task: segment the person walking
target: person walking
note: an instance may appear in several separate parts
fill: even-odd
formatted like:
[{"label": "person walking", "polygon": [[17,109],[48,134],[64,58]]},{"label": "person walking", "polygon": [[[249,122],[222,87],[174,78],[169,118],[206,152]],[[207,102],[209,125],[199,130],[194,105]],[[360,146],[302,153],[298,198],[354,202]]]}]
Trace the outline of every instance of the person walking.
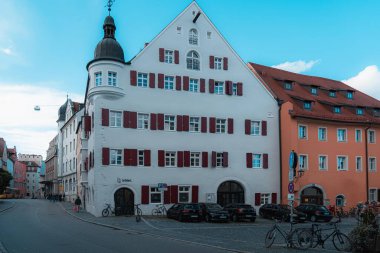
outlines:
[{"label": "person walking", "polygon": [[79,195],[77,195],[77,199],[76,197],[74,204],[75,202],[75,211],[78,212],[79,212],[80,207],[81,203],[81,199],[80,199]]}]

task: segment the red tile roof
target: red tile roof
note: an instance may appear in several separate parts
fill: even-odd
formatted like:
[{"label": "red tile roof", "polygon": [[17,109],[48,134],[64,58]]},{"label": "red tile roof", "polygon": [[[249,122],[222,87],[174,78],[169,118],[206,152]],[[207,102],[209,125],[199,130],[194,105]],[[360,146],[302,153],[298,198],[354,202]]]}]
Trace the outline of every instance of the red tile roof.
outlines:
[{"label": "red tile roof", "polygon": [[[309,118],[347,122],[368,123],[380,124],[380,101],[353,88],[339,81],[319,77],[303,75],[290,72],[253,63],[248,63],[248,67],[261,79],[278,101],[285,102],[289,101],[294,104],[293,111],[289,113],[293,116],[305,117]],[[311,101],[311,109],[304,109],[304,101]],[[341,106],[341,113],[333,113],[334,106]],[[356,115],[356,108],[363,108],[363,115]],[[287,90],[284,85],[285,81],[292,85],[292,90]],[[313,95],[310,91],[312,87],[317,87],[317,95]],[[336,91],[336,97],[329,97],[329,91]],[[347,92],[352,92],[353,98],[351,99],[347,98]]]}]

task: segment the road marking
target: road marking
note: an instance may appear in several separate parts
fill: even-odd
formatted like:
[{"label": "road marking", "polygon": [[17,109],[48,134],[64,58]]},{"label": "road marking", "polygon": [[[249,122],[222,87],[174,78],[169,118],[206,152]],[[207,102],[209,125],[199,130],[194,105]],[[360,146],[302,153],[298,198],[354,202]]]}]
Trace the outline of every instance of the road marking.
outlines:
[{"label": "road marking", "polygon": [[0,253],[8,253],[8,252],[0,240]]}]

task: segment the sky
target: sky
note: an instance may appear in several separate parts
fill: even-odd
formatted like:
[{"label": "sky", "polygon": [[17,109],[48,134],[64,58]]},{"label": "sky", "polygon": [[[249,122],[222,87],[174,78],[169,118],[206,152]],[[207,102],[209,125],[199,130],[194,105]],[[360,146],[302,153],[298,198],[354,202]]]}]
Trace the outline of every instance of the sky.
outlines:
[{"label": "sky", "polygon": [[[83,103],[87,78],[86,64],[92,59],[96,45],[103,37],[102,23],[108,14],[105,0],[0,0],[0,136],[6,140],[8,147],[16,146],[18,153],[39,154],[45,157],[49,142],[57,133],[58,110],[68,96],[75,101]],[[199,5],[230,44],[245,62],[252,62],[308,75],[313,75],[342,81],[380,100],[380,0],[316,0],[312,1],[298,0],[197,0]],[[117,26],[116,37],[123,48],[126,60],[130,59],[142,49],[145,43],[150,41],[183,10],[193,1],[190,0],[115,0],[111,13]],[[35,105],[40,105],[41,111],[34,111]]]}]

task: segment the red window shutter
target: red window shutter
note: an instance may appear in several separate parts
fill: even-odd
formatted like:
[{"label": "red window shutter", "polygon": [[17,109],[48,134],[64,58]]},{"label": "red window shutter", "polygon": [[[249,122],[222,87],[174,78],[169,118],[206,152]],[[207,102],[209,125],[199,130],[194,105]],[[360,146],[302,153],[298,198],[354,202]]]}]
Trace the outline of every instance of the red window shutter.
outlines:
[{"label": "red window shutter", "polygon": [[86,158],[84,164],[85,169],[87,172],[89,168],[87,167],[89,167],[88,164],[88,158]]},{"label": "red window shutter", "polygon": [[245,120],[245,133],[246,135],[250,135],[251,133],[251,120],[247,120],[249,119]]},{"label": "red window shutter", "polygon": [[271,196],[271,201],[272,199],[271,203],[273,204],[277,204],[277,193],[272,193]]},{"label": "red window shutter", "polygon": [[174,62],[175,64],[179,64],[179,52],[180,51],[176,50],[174,52]]},{"label": "red window shutter", "polygon": [[104,108],[102,108],[102,126],[109,126],[109,110]]},{"label": "red window shutter", "polygon": [[209,65],[210,69],[214,69],[214,56],[210,56],[209,59]]},{"label": "red window shutter", "polygon": [[151,113],[150,116],[150,129],[153,130],[157,130],[157,115],[153,113]]},{"label": "red window shutter", "polygon": [[209,93],[212,93],[210,94],[214,93],[215,82],[214,79],[209,79]]},{"label": "red window shutter", "polygon": [[177,151],[177,167],[183,167],[183,163],[184,153],[183,151]]},{"label": "red window shutter", "polygon": [[223,59],[223,68],[224,70],[228,70],[228,59],[229,58],[225,57]]},{"label": "red window shutter", "polygon": [[243,94],[243,86],[241,82],[237,83],[237,94],[238,96],[242,96]]},{"label": "red window shutter", "polygon": [[246,162],[247,168],[252,168],[253,166],[252,160],[253,156],[253,154],[251,153],[246,153]]},{"label": "red window shutter", "polygon": [[233,85],[232,81],[229,81],[229,88],[228,89],[229,95],[233,95]]},{"label": "red window shutter", "polygon": [[132,149],[130,150],[131,154],[131,164],[132,166],[136,166],[138,165],[137,160],[137,149]]},{"label": "red window shutter", "polygon": [[190,167],[190,151],[184,151],[184,167]]},{"label": "red window shutter", "polygon": [[176,90],[180,91],[181,89],[181,76],[176,76]]},{"label": "red window shutter", "polygon": [[210,121],[209,124],[210,124],[209,127],[209,132],[211,133],[215,133],[216,131],[216,118],[212,117],[210,117],[209,120]]},{"label": "red window shutter", "polygon": [[129,125],[131,129],[132,128],[136,129],[137,127],[137,112],[130,112],[129,115],[129,123],[130,121]]},{"label": "red window shutter", "polygon": [[255,193],[255,204],[256,206],[260,206],[261,198],[261,193]]},{"label": "red window shutter", "polygon": [[102,164],[105,165],[109,165],[109,152],[110,152],[109,148],[102,148]]},{"label": "red window shutter", "polygon": [[187,115],[183,115],[182,118],[182,124],[183,122],[182,130],[188,132],[189,130],[189,116]]},{"label": "red window shutter", "polygon": [[232,118],[228,118],[228,134],[233,134],[233,128],[234,130],[233,125],[233,119]]},{"label": "red window shutter", "polygon": [[232,95],[232,86],[230,82],[231,81],[225,81],[225,90],[227,95]]},{"label": "red window shutter", "polygon": [[164,190],[164,204],[169,204],[170,202],[170,190],[171,186],[168,186],[168,188],[165,192]]},{"label": "red window shutter", "polygon": [[189,91],[189,77],[188,76],[184,76],[183,79],[183,90],[188,91]]},{"label": "red window shutter", "polygon": [[228,152],[223,152],[223,166],[224,168],[228,167]]},{"label": "red window shutter", "polygon": [[199,186],[197,185],[193,185],[192,188],[192,202],[194,203],[198,203],[198,198]]},{"label": "red window shutter", "polygon": [[267,121],[262,121],[261,124],[261,132],[262,136],[267,136]]},{"label": "red window shutter", "polygon": [[157,122],[158,124],[157,129],[160,130],[164,130],[164,114],[158,114],[157,117]]},{"label": "red window shutter", "polygon": [[155,88],[155,74],[154,73],[150,73],[149,76],[149,87],[151,88]]},{"label": "red window shutter", "polygon": [[203,168],[207,168],[208,166],[208,152],[202,152],[202,166]]},{"label": "red window shutter", "polygon": [[124,166],[129,166],[130,164],[129,160],[130,154],[129,149],[124,149]]},{"label": "red window shutter", "polygon": [[207,117],[201,117],[201,132],[203,133],[207,133]]},{"label": "red window shutter", "polygon": [[173,185],[170,187],[171,203],[178,203],[178,185]]},{"label": "red window shutter", "polygon": [[128,111],[124,111],[123,114],[123,124],[124,128],[128,128],[130,127],[129,116],[130,112]]},{"label": "red window shutter", "polygon": [[180,115],[178,115],[176,116],[177,120],[177,131],[183,131],[183,117]]},{"label": "red window shutter", "polygon": [[158,74],[158,88],[163,89],[164,87],[164,74]]},{"label": "red window shutter", "polygon": [[165,55],[164,57],[165,52],[164,48],[159,48],[159,60],[160,62],[164,62],[164,61]]},{"label": "red window shutter", "polygon": [[144,166],[151,166],[151,151],[149,150],[144,150]]},{"label": "red window shutter", "polygon": [[264,169],[268,169],[268,154],[263,154],[263,167]]},{"label": "red window shutter", "polygon": [[130,72],[130,85],[135,86],[137,85],[137,72],[132,70]]},{"label": "red window shutter", "polygon": [[214,151],[212,151],[212,162],[211,167],[216,167],[216,152]]},{"label": "red window shutter", "polygon": [[91,130],[91,117],[89,116],[84,116],[84,129],[86,132],[90,132]]},{"label": "red window shutter", "polygon": [[141,194],[141,204],[149,204],[149,186],[146,185],[142,185]]},{"label": "red window shutter", "polygon": [[165,151],[163,150],[158,150],[158,166],[161,167],[165,167]]},{"label": "red window shutter", "polygon": [[201,93],[205,93],[205,79],[201,78],[200,81],[200,91]]}]

